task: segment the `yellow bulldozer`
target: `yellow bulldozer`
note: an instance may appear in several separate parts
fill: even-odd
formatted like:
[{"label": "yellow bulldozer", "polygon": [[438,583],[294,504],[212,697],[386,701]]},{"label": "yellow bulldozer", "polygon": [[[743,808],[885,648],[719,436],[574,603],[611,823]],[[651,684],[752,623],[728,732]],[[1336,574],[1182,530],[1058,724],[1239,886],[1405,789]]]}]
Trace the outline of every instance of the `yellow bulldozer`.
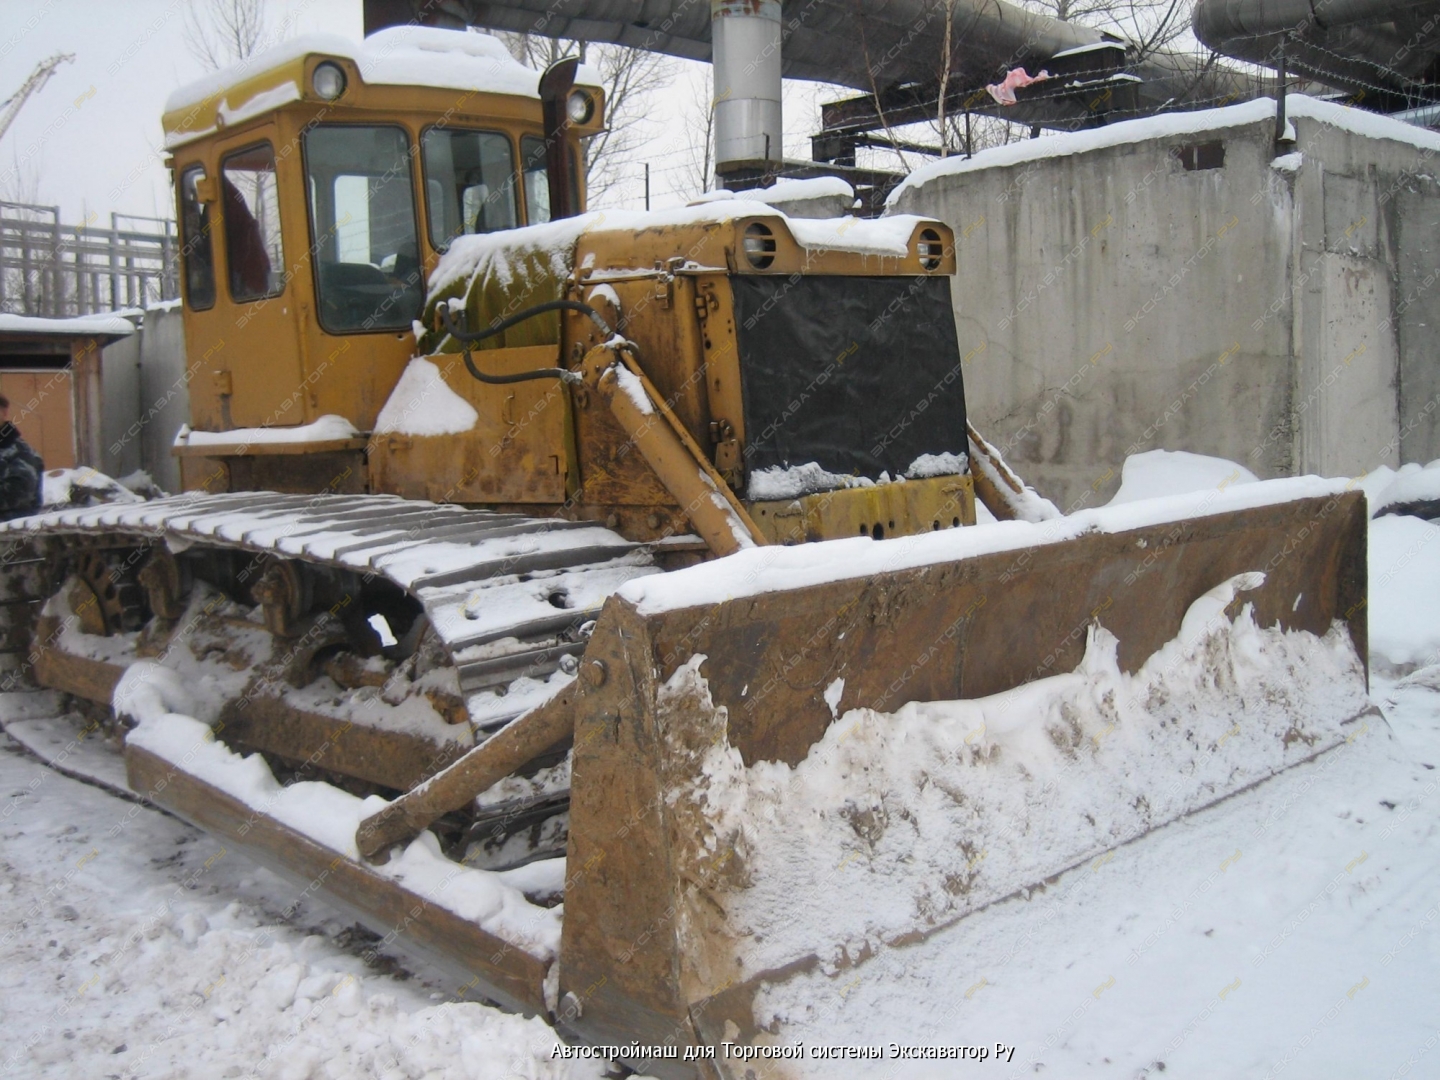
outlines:
[{"label": "yellow bulldozer", "polygon": [[[783,991],[875,970],[876,958],[918,948],[974,911],[1343,742],[1367,710],[1364,495],[1303,477],[1059,517],[968,426],[950,280],[958,257],[951,229],[935,219],[796,218],[744,194],[657,213],[584,212],[583,140],[604,128],[604,91],[573,60],[536,74],[485,35],[403,27],[353,43],[305,37],[173,95],[164,118],[181,228],[190,421],[176,440],[185,493],[147,502],[63,509],[6,524],[5,585],[12,667],[102,713],[123,749],[130,787],[353,914],[392,948],[417,952],[455,977],[458,991],[548,1019],[570,1044],[660,1076],[741,1076],[759,1058],[784,1075],[790,1022]],[[999,522],[976,527],[977,495]]]}]

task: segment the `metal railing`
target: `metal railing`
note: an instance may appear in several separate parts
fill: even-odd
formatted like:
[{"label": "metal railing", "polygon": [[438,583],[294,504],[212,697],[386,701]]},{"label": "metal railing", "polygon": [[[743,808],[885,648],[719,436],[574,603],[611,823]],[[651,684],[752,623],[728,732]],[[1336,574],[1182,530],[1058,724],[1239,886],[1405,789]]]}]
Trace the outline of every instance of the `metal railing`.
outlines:
[{"label": "metal railing", "polygon": [[60,318],[143,306],[178,297],[178,241],[174,220],[112,213],[109,228],[98,224],[99,214],[78,225],[62,225],[58,207],[0,201],[0,312]]}]

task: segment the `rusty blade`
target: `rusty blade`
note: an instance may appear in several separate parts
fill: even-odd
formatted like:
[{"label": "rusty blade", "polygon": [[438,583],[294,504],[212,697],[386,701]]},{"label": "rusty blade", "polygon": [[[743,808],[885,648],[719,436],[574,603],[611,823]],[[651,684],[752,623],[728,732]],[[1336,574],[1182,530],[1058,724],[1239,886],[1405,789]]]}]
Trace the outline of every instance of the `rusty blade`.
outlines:
[{"label": "rusty blade", "polygon": [[[857,707],[891,714],[907,703],[981,698],[1076,669],[1085,655],[1088,629],[1097,622],[1118,639],[1118,669],[1132,674],[1176,636],[1193,601],[1234,576],[1263,570],[1264,585],[1243,594],[1257,625],[1326,636],[1338,622],[1362,659],[1366,654],[1366,506],[1354,491],[1178,520],[933,565],[648,614],[618,596],[608,602],[585,658],[609,673],[578,710],[573,768],[569,874],[561,955],[562,1031],[589,1042],[709,1042],[774,1038],[756,1027],[751,1008],[757,989],[835,963],[834,941],[776,955],[772,939],[802,915],[823,934],[843,913],[823,882],[795,884],[789,916],[761,926],[746,899],[776,884],[762,879],[775,862],[736,853],[746,838],[723,830],[713,767],[717,753],[737,753],[747,769],[759,762],[801,763],[838,717]],[[1047,836],[1055,863],[1016,883],[998,871],[990,893],[959,880],[937,915],[916,920],[915,931],[885,937],[888,946],[920,941],[965,913],[1336,745],[1366,709],[1365,670],[1351,659],[1343,701],[1346,715],[1324,716],[1320,738],[1284,709],[1242,702],[1247,739],[1270,757],[1227,780],[1196,782],[1174,798],[1174,776],[1136,776],[1137,789],[1166,805],[1153,813],[1144,800],[1109,833],[1078,820],[1045,821],[1043,800],[1023,800],[1021,828]],[[1166,750],[1173,765],[1204,751],[1200,740],[1180,730]],[[697,662],[706,693],[676,694],[677,681]],[[757,974],[745,956],[762,942],[769,967]],[[845,679],[838,703],[824,698],[839,677]],[[973,770],[942,778],[963,788]],[[631,1062],[667,1076],[665,1062]],[[862,814],[851,823],[862,840],[868,828]],[[869,946],[844,963],[864,963]]]}]

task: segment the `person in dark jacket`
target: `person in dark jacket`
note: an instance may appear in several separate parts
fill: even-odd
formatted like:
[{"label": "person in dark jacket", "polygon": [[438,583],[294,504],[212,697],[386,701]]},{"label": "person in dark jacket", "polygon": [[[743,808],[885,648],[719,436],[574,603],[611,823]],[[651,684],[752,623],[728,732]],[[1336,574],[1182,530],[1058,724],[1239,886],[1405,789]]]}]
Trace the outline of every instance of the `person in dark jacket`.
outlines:
[{"label": "person in dark jacket", "polygon": [[42,459],[24,440],[9,418],[10,406],[9,400],[0,394],[0,520],[9,520],[36,512],[41,504],[44,467]]}]

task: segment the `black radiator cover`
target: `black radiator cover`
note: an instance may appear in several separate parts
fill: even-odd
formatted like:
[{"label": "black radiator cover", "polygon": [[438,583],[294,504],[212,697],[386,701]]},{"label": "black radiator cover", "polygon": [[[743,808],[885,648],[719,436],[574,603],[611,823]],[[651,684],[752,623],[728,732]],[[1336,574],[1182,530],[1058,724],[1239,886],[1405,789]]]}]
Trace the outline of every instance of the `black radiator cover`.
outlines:
[{"label": "black radiator cover", "polygon": [[963,381],[948,277],[795,276],[732,275],[745,424],[745,465],[750,470],[817,462],[829,472],[878,478],[882,471],[898,477],[921,453],[965,453],[967,446]]}]

